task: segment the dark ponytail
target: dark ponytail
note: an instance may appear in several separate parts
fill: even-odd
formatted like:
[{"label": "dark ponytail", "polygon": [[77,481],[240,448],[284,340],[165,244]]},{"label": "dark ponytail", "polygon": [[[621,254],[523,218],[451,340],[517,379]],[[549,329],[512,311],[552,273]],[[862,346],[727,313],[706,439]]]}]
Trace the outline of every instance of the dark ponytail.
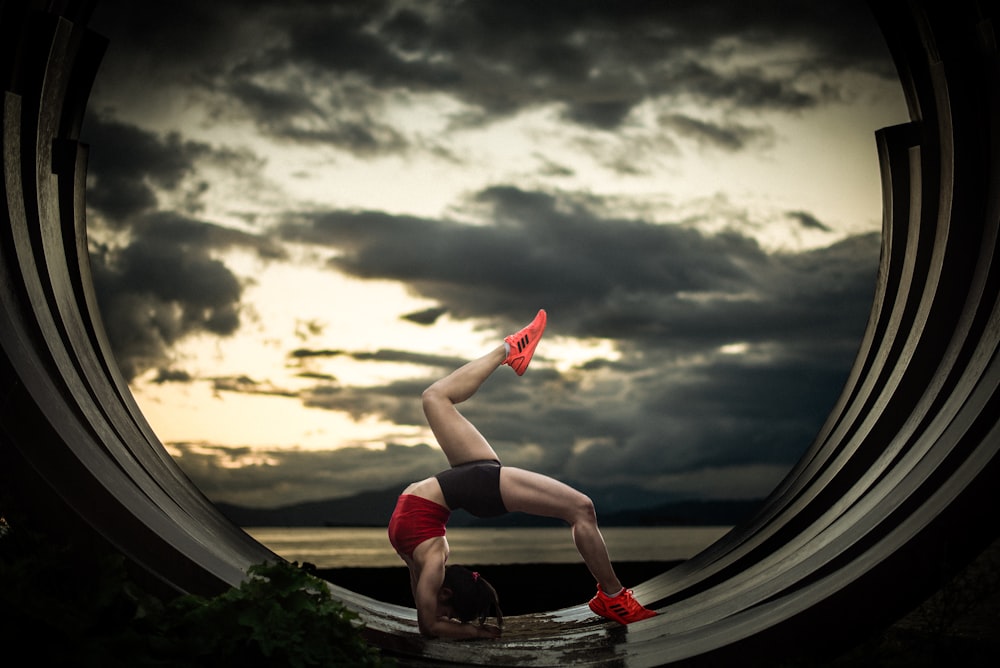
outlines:
[{"label": "dark ponytail", "polygon": [[493,587],[478,573],[458,565],[446,566],[445,576],[443,585],[452,590],[452,596],[450,602],[457,618],[464,623],[476,619],[482,624],[490,615],[491,609],[495,611],[498,626],[503,627],[503,616],[499,606],[497,593]]}]

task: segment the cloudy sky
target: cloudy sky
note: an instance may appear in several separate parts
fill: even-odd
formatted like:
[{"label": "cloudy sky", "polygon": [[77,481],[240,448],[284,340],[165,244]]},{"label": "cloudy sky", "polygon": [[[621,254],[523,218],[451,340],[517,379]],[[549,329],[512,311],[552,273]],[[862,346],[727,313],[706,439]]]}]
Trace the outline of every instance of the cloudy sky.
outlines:
[{"label": "cloudy sky", "polygon": [[493,346],[544,307],[550,315],[546,337],[525,377],[502,368],[464,408],[509,465],[529,467],[589,489],[623,483],[684,498],[747,498],[767,495],[810,444],[842,388],[870,310],[880,245],[881,195],[873,132],[908,120],[898,81],[876,27],[861,2],[623,1],[178,1],[166,12],[149,3],[101,0],[90,26],[111,40],[89,104],[82,140],[91,145],[88,195],[90,240],[96,287],[118,360],[152,426],[186,471],[212,499],[265,507],[381,489],[431,474],[447,465],[423,421],[418,395],[430,381]]}]

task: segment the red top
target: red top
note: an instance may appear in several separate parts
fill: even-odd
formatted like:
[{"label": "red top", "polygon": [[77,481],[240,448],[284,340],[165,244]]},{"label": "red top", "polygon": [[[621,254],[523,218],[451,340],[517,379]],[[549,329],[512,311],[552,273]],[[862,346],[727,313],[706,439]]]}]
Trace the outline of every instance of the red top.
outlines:
[{"label": "red top", "polygon": [[451,510],[426,498],[410,494],[404,494],[399,497],[388,527],[389,541],[398,553],[410,557],[418,545],[431,538],[446,535],[446,526]]}]

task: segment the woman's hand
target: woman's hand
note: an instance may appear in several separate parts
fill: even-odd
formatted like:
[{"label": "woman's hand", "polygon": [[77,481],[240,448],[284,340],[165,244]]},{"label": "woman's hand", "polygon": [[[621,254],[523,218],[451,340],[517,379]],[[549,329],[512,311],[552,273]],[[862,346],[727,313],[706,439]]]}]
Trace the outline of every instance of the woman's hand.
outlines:
[{"label": "woman's hand", "polygon": [[502,632],[501,628],[492,624],[481,624],[479,627],[479,637],[492,638],[498,638],[501,636]]},{"label": "woman's hand", "polygon": [[421,632],[425,637],[460,640],[483,639],[494,639],[501,637],[501,629],[497,626],[490,624],[475,624],[445,617],[440,617],[429,624],[420,626]]}]

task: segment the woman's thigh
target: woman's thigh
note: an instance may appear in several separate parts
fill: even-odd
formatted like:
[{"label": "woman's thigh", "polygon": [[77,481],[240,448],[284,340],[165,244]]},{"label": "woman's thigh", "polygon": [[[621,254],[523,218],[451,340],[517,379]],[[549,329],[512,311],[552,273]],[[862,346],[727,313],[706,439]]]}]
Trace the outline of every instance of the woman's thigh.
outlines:
[{"label": "woman's thigh", "polygon": [[472,423],[467,420],[450,401],[435,400],[431,401],[425,400],[423,406],[425,415],[438,443],[452,467],[472,461],[491,459],[500,459],[485,438]]},{"label": "woman's thigh", "polygon": [[500,472],[500,483],[501,493],[505,507],[510,511],[557,518],[570,522],[581,514],[593,514],[593,507],[590,498],[568,485],[548,476],[519,468],[503,466]]}]

